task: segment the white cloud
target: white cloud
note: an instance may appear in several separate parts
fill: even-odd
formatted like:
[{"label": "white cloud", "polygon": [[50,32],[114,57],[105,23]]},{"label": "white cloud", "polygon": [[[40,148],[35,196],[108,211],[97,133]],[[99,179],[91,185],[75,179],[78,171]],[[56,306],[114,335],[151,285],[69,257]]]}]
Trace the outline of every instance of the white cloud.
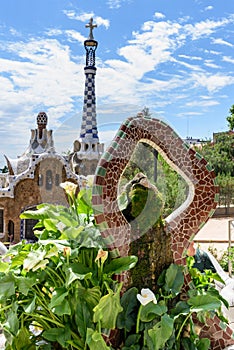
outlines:
[{"label": "white cloud", "polygon": [[204,36],[208,36],[212,34],[216,29],[226,25],[229,23],[233,22],[233,18],[224,18],[224,19],[216,21],[207,19],[208,20],[203,21],[193,24],[186,24],[184,28],[187,33],[187,34],[192,36],[192,40],[196,40]]},{"label": "white cloud", "polygon": [[213,9],[213,6],[210,5],[210,6],[205,7],[205,11],[209,11]]},{"label": "white cloud", "polygon": [[87,39],[86,37],[82,35],[78,32],[74,30],[66,30],[65,33],[68,37],[70,40],[74,41],[74,40],[79,42],[81,43],[85,43],[83,42]]},{"label": "white cloud", "polygon": [[98,25],[98,26],[102,26],[102,25],[107,29],[108,29],[110,25],[110,21],[99,16],[97,16],[92,12],[77,14],[75,11],[71,10],[69,11],[64,11],[65,14],[71,19],[77,20],[83,22],[87,22],[92,18],[94,19],[94,23]]},{"label": "white cloud", "polygon": [[32,119],[35,111],[44,110],[48,113],[50,121],[53,127],[59,124],[59,120],[64,114],[72,112],[74,107],[73,95],[76,98],[83,95],[83,86],[81,82],[84,81],[83,65],[78,65],[71,61],[71,54],[69,48],[60,44],[57,40],[52,39],[42,40],[33,39],[26,43],[21,42],[17,43],[9,43],[8,50],[12,56],[18,55],[19,59],[0,59],[0,71],[1,75],[0,84],[1,91],[0,100],[1,108],[0,113],[0,117],[11,120],[13,115],[17,115],[17,120],[24,119],[24,124],[21,123],[17,128],[17,132],[23,135],[24,132],[32,127]]},{"label": "white cloud", "polygon": [[161,19],[165,18],[165,15],[159,12],[155,12],[154,17],[157,19]]},{"label": "white cloud", "polygon": [[205,63],[204,61],[205,66],[216,69],[220,68],[217,64],[213,63],[213,60],[205,60]]},{"label": "white cloud", "polygon": [[191,70],[197,71],[201,71],[202,69],[200,66],[187,63],[188,62],[184,62],[174,59],[172,59],[173,61]]},{"label": "white cloud", "polygon": [[234,77],[232,76],[227,75],[223,75],[220,73],[215,74],[199,73],[194,73],[192,77],[194,81],[195,87],[204,87],[211,93],[219,90],[226,86],[234,84]]},{"label": "white cloud", "polygon": [[227,56],[223,56],[222,60],[225,62],[232,63],[234,64],[234,59],[231,57]]},{"label": "white cloud", "polygon": [[123,3],[129,0],[107,0],[107,2],[108,6],[112,9],[117,9],[121,7],[122,3]]},{"label": "white cloud", "polygon": [[192,60],[196,60],[200,61],[203,59],[200,57],[196,56],[192,56],[181,54],[179,55],[178,56],[178,57],[187,59]]},{"label": "white cloud", "polygon": [[230,43],[220,38],[216,38],[218,39],[212,39],[213,44],[224,45],[231,47],[233,47],[233,44]]},{"label": "white cloud", "polygon": [[219,102],[214,100],[205,101],[195,100],[197,101],[188,102],[187,101],[186,106],[191,107],[209,107],[214,106],[219,104]]}]

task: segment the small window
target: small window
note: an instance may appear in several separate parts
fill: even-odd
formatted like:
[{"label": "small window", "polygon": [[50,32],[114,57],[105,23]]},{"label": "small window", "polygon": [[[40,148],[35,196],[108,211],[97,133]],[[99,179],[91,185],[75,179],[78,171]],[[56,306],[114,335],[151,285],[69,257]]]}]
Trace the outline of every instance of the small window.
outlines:
[{"label": "small window", "polygon": [[53,183],[52,178],[52,172],[51,170],[47,170],[46,173],[46,188],[47,190],[51,190],[52,188]]},{"label": "small window", "polygon": [[0,209],[0,233],[3,233],[4,231],[4,210],[2,209]]}]

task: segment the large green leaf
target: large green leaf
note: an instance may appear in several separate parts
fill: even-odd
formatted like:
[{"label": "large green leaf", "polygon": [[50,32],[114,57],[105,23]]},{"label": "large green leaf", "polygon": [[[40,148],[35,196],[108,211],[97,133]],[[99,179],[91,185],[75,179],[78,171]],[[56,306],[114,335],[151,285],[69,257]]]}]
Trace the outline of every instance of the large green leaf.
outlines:
[{"label": "large green leaf", "polygon": [[80,303],[77,303],[74,316],[76,324],[77,327],[80,335],[85,342],[87,329],[92,327],[92,320],[91,313],[85,301],[84,301]]},{"label": "large green leaf", "polygon": [[152,350],[158,350],[162,349],[167,341],[171,336],[173,332],[173,319],[172,319],[166,314],[164,315],[163,315],[160,322],[156,323],[152,329],[148,330],[149,337],[152,340],[153,346],[152,348],[151,343],[149,343],[149,349]]},{"label": "large green leaf", "polygon": [[89,279],[91,278],[92,274],[91,272],[84,274],[73,272],[72,268],[68,267],[70,268],[66,269],[66,287],[67,287],[73,282],[78,279],[78,280]]},{"label": "large green leaf", "polygon": [[93,310],[95,306],[99,303],[101,296],[100,286],[96,286],[92,288],[85,288],[81,286],[80,285],[77,289],[78,299],[76,302],[86,302],[90,310]]},{"label": "large green leaf", "polygon": [[22,213],[20,216],[21,219],[30,219],[41,220],[45,219],[49,217],[48,212],[48,207],[47,205],[37,210],[28,210]]},{"label": "large green leaf", "polygon": [[59,287],[61,288],[57,288],[53,291],[51,301],[48,306],[52,309],[53,308],[58,305],[62,304],[63,303],[65,298],[67,297],[68,293],[67,289],[64,287]]},{"label": "large green leaf", "polygon": [[0,261],[0,272],[6,273],[9,269],[9,263],[7,262]]},{"label": "large green leaf", "polygon": [[[64,229],[61,237],[67,239],[75,240],[79,237],[80,233],[84,230],[84,226],[78,226],[74,227],[70,226],[71,227],[68,227]],[[77,226],[77,223],[76,224]]]},{"label": "large green leaf", "polygon": [[58,222],[58,220],[53,219],[49,218],[47,218],[43,220],[44,227],[49,231],[56,232],[58,231],[58,229],[56,225]]},{"label": "large green leaf", "polygon": [[121,257],[111,260],[111,262],[110,263],[105,265],[104,268],[104,272],[109,275],[118,274],[119,274],[124,271],[128,270],[134,267],[135,267],[136,264],[138,260],[139,259],[135,256],[124,256],[126,257]]},{"label": "large green leaf", "polygon": [[68,300],[64,299],[62,303],[62,304],[57,305],[52,308],[53,313],[59,316],[67,315],[71,315],[71,308],[69,303]]},{"label": "large green leaf", "polygon": [[57,342],[64,348],[67,348],[67,341],[70,341],[71,339],[71,333],[70,328],[71,327],[67,326],[63,328],[51,328],[45,331],[44,331],[42,335],[44,339],[54,342],[58,341]]},{"label": "large green leaf", "polygon": [[17,277],[17,275],[15,278],[15,282],[18,288],[19,292],[25,295],[26,296],[31,289],[33,285],[35,285],[37,282],[36,276],[30,277],[25,277],[21,276]]},{"label": "large green leaf", "polygon": [[183,301],[179,301],[175,306],[175,307],[171,309],[171,315],[175,317],[176,318],[180,316],[181,315],[188,315],[190,312],[190,308],[188,304],[186,303],[188,302]]},{"label": "large green leaf", "polygon": [[180,293],[182,287],[184,283],[184,277],[183,270],[183,266],[177,265],[172,263],[166,271],[165,280],[165,287],[164,285],[165,290],[173,294],[174,296]]},{"label": "large green leaf", "polygon": [[181,341],[182,345],[184,350],[197,350],[197,348],[194,342],[194,340],[193,342],[190,338],[186,337],[187,338],[182,338]]},{"label": "large green leaf", "polygon": [[17,253],[11,260],[11,269],[18,268],[22,265],[23,265],[25,259],[28,255],[30,251],[20,250],[22,251],[17,252]]},{"label": "large green leaf", "polygon": [[88,215],[88,216],[92,214],[93,211],[92,206],[92,189],[81,189],[79,193],[78,194],[78,213],[82,213]]},{"label": "large green leaf", "polygon": [[164,302],[161,302],[157,304],[155,304],[152,302],[151,302],[146,305],[142,307],[140,316],[140,320],[143,322],[149,322],[153,320],[157,316],[161,316],[167,312],[167,307]]},{"label": "large green leaf", "polygon": [[197,349],[200,350],[206,350],[210,349],[210,340],[207,338],[202,338],[200,339],[199,340],[197,345]]},{"label": "large green leaf", "polygon": [[109,289],[109,293],[101,298],[98,304],[94,307],[93,312],[94,310],[93,321],[96,323],[101,323],[102,328],[113,329],[116,327],[116,322],[118,314],[123,310],[123,309],[120,303],[120,287],[116,293]]},{"label": "large green leaf", "polygon": [[101,334],[94,330],[90,328],[88,328],[87,331],[87,336],[86,341],[88,345],[90,350],[110,350],[111,348],[107,346]]},{"label": "large green leaf", "polygon": [[14,336],[12,345],[12,349],[19,350],[36,350],[36,347],[33,340],[31,339],[31,335],[27,328],[25,327],[23,327],[19,329],[19,331],[16,336]]},{"label": "large green leaf", "polygon": [[13,303],[12,308],[9,312],[8,311],[6,317],[6,321],[4,325],[4,328],[7,329],[8,332],[14,336],[16,336],[18,332],[19,328],[19,322],[17,314],[17,307],[15,303],[14,305]]},{"label": "large green leaf", "polygon": [[27,304],[23,306],[25,312],[31,314],[29,313],[33,313],[34,309],[35,311],[36,301],[36,294]]},{"label": "large green leaf", "polygon": [[15,283],[14,276],[10,275],[4,275],[0,280],[0,300],[3,300],[10,297],[11,296],[15,294]]},{"label": "large green leaf", "polygon": [[120,330],[124,328],[129,333],[134,325],[135,327],[137,315],[137,310],[138,302],[136,296],[138,292],[137,288],[133,287],[126,291],[123,295],[121,299],[121,306],[123,307],[123,311],[118,315],[117,322],[117,326]]},{"label": "large green leaf", "polygon": [[197,312],[204,311],[210,311],[219,309],[221,307],[221,303],[219,299],[214,296],[212,296],[208,294],[203,294],[205,295],[199,295],[189,298],[187,302],[191,307],[191,311]]},{"label": "large green leaf", "polygon": [[23,264],[23,268],[27,271],[31,270],[32,269],[43,260],[46,253],[45,251],[41,249],[37,249],[30,252],[24,260]]}]

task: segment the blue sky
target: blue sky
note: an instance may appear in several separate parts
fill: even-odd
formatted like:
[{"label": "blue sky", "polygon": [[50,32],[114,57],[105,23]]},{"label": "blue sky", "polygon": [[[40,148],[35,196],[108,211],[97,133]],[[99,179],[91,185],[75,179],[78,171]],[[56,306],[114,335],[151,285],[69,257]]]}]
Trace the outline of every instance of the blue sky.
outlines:
[{"label": "blue sky", "polygon": [[210,139],[213,132],[228,130],[226,118],[234,101],[234,17],[233,0],[79,0],[9,0],[1,1],[0,28],[0,166],[4,164],[3,153],[13,159],[23,153],[29,143],[30,129],[36,128],[36,117],[39,111],[45,111],[49,119],[48,128],[54,130],[55,147],[59,153],[72,148],[73,141],[78,137],[81,121],[85,75],[84,77],[85,53],[83,42],[88,36],[89,32],[85,25],[92,16],[99,27],[94,30],[94,37],[99,43],[96,55],[97,76],[96,80],[97,116],[100,140],[107,143],[111,140],[121,122],[128,117],[135,115],[146,106],[154,117],[163,119],[174,128],[183,139],[187,136]]}]

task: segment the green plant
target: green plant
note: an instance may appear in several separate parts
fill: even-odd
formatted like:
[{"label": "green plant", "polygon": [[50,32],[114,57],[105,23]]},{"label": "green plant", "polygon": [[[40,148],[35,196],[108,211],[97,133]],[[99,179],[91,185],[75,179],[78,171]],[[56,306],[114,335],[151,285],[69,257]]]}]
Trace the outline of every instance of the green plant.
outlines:
[{"label": "green plant", "polygon": [[114,328],[117,316],[122,309],[120,302],[120,292],[123,285],[114,280],[113,276],[131,268],[136,264],[137,258],[133,256],[111,259],[107,251],[103,250],[103,244],[101,236],[94,223],[91,202],[91,190],[80,191],[76,198],[76,185],[69,183],[64,186],[70,204],[69,208],[47,204],[42,204],[38,206],[36,211],[27,211],[20,216],[25,219],[30,218],[39,220],[36,226],[35,234],[39,239],[37,243],[28,244],[24,241],[10,248],[8,255],[11,259],[10,263],[0,261],[0,302],[1,306],[0,319],[6,340],[6,350],[61,349],[108,349],[102,335],[104,328],[110,329]]},{"label": "green plant", "polygon": [[222,255],[221,259],[219,261],[220,264],[225,271],[228,271],[228,263],[230,258],[232,269],[233,272],[234,268],[234,247],[231,247],[227,249]]},{"label": "green plant", "polygon": [[125,342],[122,350],[164,350],[195,349],[202,350],[209,349],[210,343],[209,339],[199,338],[199,329],[194,322],[194,314],[198,320],[204,323],[207,317],[213,316],[215,312],[220,316],[220,311],[222,299],[217,292],[211,282],[215,278],[220,279],[217,275],[207,271],[207,275],[202,275],[198,270],[192,268],[192,260],[188,260],[188,265],[189,271],[192,272],[193,286],[187,293],[182,293],[182,287],[184,283],[184,267],[175,264],[171,264],[168,269],[163,271],[158,280],[158,289],[156,295],[147,289],[142,289],[141,296],[134,287],[128,290],[121,298],[121,303],[123,310],[118,317],[117,324],[118,328],[123,329]]},{"label": "green plant", "polygon": [[[76,186],[72,183],[63,185],[70,204],[69,208],[45,204],[39,205],[36,211],[27,211],[20,216],[25,219],[30,218],[39,220],[34,230],[39,242],[30,245],[24,241],[10,248],[8,255],[12,258],[9,263],[0,260],[0,319],[6,340],[6,350],[35,350],[39,349],[50,350],[58,349],[99,350],[185,350],[190,349],[205,350],[209,348],[209,339],[199,339],[194,322],[194,314],[202,323],[216,312],[219,316],[222,298],[210,283],[218,276],[208,272],[204,275],[192,268],[192,257],[188,262],[188,267],[195,285],[184,295],[182,291],[185,270],[183,266],[172,264],[160,275],[157,283],[158,287],[155,294],[145,287],[140,294],[134,286],[126,291],[122,291],[122,285],[113,277],[135,267],[137,259],[134,255],[112,259],[104,248],[102,238],[94,223],[91,202],[91,190],[80,191],[76,197]],[[113,331],[115,335],[113,342],[112,337]]]}]

